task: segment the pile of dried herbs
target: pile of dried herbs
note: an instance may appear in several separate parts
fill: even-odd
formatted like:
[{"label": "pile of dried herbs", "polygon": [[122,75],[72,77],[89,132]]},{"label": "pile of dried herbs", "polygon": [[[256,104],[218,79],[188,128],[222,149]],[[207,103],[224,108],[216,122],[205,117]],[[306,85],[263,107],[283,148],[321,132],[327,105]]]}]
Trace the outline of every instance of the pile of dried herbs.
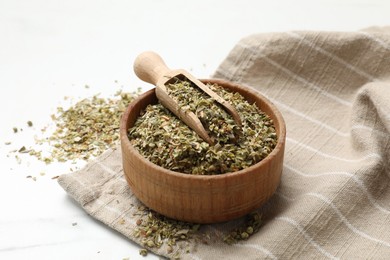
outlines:
[{"label": "pile of dried herbs", "polygon": [[[136,222],[137,226],[134,233],[134,237],[142,239],[142,245],[146,248],[159,248],[165,245],[167,253],[170,254],[174,252],[178,242],[189,242],[200,228],[200,224],[195,224],[174,220],[166,217],[151,210],[144,206],[139,206],[138,209],[140,215]],[[184,250],[189,251],[189,247]]]},{"label": "pile of dried herbs", "polygon": [[151,248],[162,248],[166,250],[166,253],[172,256],[172,258],[179,258],[178,255],[181,252],[189,253],[198,242],[205,244],[219,243],[221,241],[230,245],[247,240],[259,231],[262,224],[261,218],[261,214],[257,212],[250,213],[231,230],[212,232],[207,227],[202,231],[203,225],[180,221],[168,218],[140,204],[137,209],[136,229],[134,231],[134,237],[141,239],[141,243],[144,248],[140,249],[140,254],[145,256]]},{"label": "pile of dried herbs", "polygon": [[48,143],[51,148],[50,155],[45,157],[42,152],[34,149],[28,150],[29,154],[36,157],[44,162],[49,163],[55,160],[62,162],[77,159],[88,160],[91,156],[95,157],[99,155],[116,144],[119,139],[119,131],[120,117],[128,105],[133,99],[136,94],[126,93],[119,91],[115,94],[116,98],[103,98],[95,95],[91,98],[84,99],[78,102],[65,111],[62,107],[57,107],[57,115],[51,115],[57,127],[50,137],[36,140],[36,144]]},{"label": "pile of dried herbs", "polygon": [[191,129],[159,103],[147,106],[129,131],[128,136],[133,146],[148,160],[158,165],[171,170],[184,173],[200,175],[211,175],[237,171],[248,167],[264,159],[276,146],[277,138],[275,129],[272,120],[254,104],[250,104],[238,93],[234,93],[217,85],[208,85],[211,89],[227,101],[234,105],[242,120],[241,134],[238,139],[236,133],[237,127],[230,115],[211,100],[208,96],[204,97],[202,92],[185,81],[179,81],[175,83],[167,85],[173,97],[178,100],[181,109],[189,109],[197,115],[205,125],[205,129],[209,131],[210,136],[214,137],[215,145],[210,145],[203,140]]}]

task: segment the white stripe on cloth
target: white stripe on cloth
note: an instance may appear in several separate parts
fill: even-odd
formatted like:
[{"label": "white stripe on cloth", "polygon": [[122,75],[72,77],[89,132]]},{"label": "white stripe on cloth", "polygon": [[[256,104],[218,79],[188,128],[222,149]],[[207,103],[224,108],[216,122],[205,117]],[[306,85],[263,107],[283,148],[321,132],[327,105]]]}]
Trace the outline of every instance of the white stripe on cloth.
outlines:
[{"label": "white stripe on cloth", "polygon": [[318,173],[308,174],[298,170],[292,167],[287,164],[284,164],[284,167],[294,173],[304,177],[313,178],[319,177],[336,175],[341,176],[345,176],[352,179],[363,192],[365,194],[371,205],[386,214],[390,214],[390,210],[387,209],[383,207],[377,203],[374,197],[368,190],[363,181],[357,176],[349,172],[330,172]]},{"label": "white stripe on cloth", "polygon": [[[130,208],[123,211],[120,211],[117,209],[108,205],[109,202],[106,202],[102,200],[97,197],[95,197],[93,201],[95,203],[101,206],[98,210],[99,210],[102,208],[103,208],[118,215],[119,218],[125,212],[129,210]],[[96,193],[93,189],[84,183],[79,180],[80,179],[76,177],[72,174],[68,174],[68,177],[70,177],[77,181],[83,188],[88,190],[92,193]],[[134,219],[128,218],[124,216],[123,217],[124,219],[135,225],[135,223]]]},{"label": "white stripe on cloth", "polygon": [[390,243],[387,242],[377,238],[375,238],[360,230],[353,226],[340,211],[332,202],[330,199],[318,193],[307,193],[306,195],[312,196],[317,198],[328,204],[335,212],[340,218],[345,225],[353,232],[358,235],[364,238],[380,244],[390,248]]},{"label": "white stripe on cloth", "polygon": [[296,80],[306,85],[313,90],[317,91],[318,92],[322,95],[329,98],[334,101],[338,102],[339,104],[344,105],[348,107],[352,107],[352,103],[343,99],[324,90],[323,88],[319,87],[305,79],[283,66],[266,56],[259,53],[257,56],[261,57],[264,60],[278,69],[282,71],[295,80]]},{"label": "white stripe on cloth", "polygon": [[107,172],[113,175],[117,175],[119,173],[115,171],[107,166],[101,162],[99,161],[95,161],[95,163],[105,170]]},{"label": "white stripe on cloth", "polygon": [[[240,47],[250,51],[257,57],[255,58],[261,58],[268,63],[272,65],[286,74],[295,80],[296,80],[306,85],[310,88],[331,99],[343,105],[350,107],[352,106],[352,103],[330,93],[312,83],[305,79],[273,60],[266,56],[261,53],[260,49],[256,48],[253,46],[248,45],[241,43],[237,44],[237,46],[241,46]],[[223,75],[227,75],[226,73]]]},{"label": "white stripe on cloth", "polygon": [[307,45],[317,51],[329,57],[333,60],[344,66],[350,70],[354,72],[363,77],[372,81],[376,81],[375,77],[358,68],[354,66],[342,59],[330,52],[322,48],[317,46],[313,43],[308,40],[307,40],[302,36],[299,34],[295,32],[285,32],[289,35],[295,38],[300,40]]},{"label": "white stripe on cloth", "polygon": [[306,240],[320,252],[325,256],[331,259],[340,259],[336,257],[328,252],[323,248],[316,242],[313,239],[305,230],[301,225],[294,220],[288,217],[283,216],[281,217],[276,217],[275,220],[280,220],[284,222],[288,223],[295,227],[304,237]]},{"label": "white stripe on cloth", "polygon": [[[278,107],[288,111],[307,120],[311,122],[319,125],[339,135],[340,136],[347,137],[351,136],[349,132],[344,132],[340,131],[337,129],[319,120],[313,118],[309,116],[304,113],[297,110],[288,106],[281,102],[273,98],[262,93],[264,95],[272,102],[278,106]],[[360,124],[356,124],[351,126],[352,131],[353,130],[359,130],[361,129],[369,131],[373,131],[379,134],[383,137],[389,138],[389,134],[378,130],[372,127],[366,126]],[[219,73],[224,74],[221,71]],[[256,89],[255,87],[252,88]]]},{"label": "white stripe on cloth", "polygon": [[341,136],[346,137],[350,135],[349,133],[344,132],[340,131],[337,129],[324,123],[319,120],[313,118],[307,115],[288,106],[272,98],[269,98],[271,101],[279,107],[307,120],[315,124],[319,125],[324,128],[333,132]]},{"label": "white stripe on cloth", "polygon": [[258,244],[245,244],[241,243],[239,244],[233,244],[233,246],[240,247],[242,247],[254,249],[263,253],[268,257],[272,259],[279,259],[267,249]]},{"label": "white stripe on cloth", "polygon": [[[371,241],[385,246],[390,248],[390,243],[387,242],[383,240],[373,237],[353,226],[347,219],[331,201],[331,200],[323,195],[318,193],[311,192],[309,193],[305,193],[298,196],[311,196],[319,199],[329,205],[340,219],[346,226],[349,229],[354,233],[361,237]],[[286,200],[291,201],[297,200],[295,199],[297,198],[292,198],[281,194],[280,192],[276,192],[275,194]],[[287,218],[285,217],[276,217],[279,218]]]},{"label": "white stripe on cloth", "polygon": [[353,163],[363,161],[372,158],[376,158],[382,161],[383,161],[383,159],[381,155],[377,153],[370,153],[360,158],[355,159],[351,159],[340,157],[339,157],[325,153],[319,150],[304,144],[295,140],[291,138],[287,137],[286,140],[287,141],[303,148],[313,152],[315,155],[319,155],[326,158],[342,161]]},{"label": "white stripe on cloth", "polygon": [[[79,178],[77,178],[72,174],[68,174],[67,177],[70,177],[76,182],[84,188],[85,188],[90,191],[93,195],[93,200],[99,199],[98,198],[98,196],[96,191],[89,187],[79,180]],[[67,192],[69,190],[69,186],[71,186],[73,182],[68,182],[68,185],[64,188]]]},{"label": "white stripe on cloth", "polygon": [[371,40],[375,42],[387,50],[390,50],[390,46],[387,43],[380,39],[376,37],[375,37],[367,32],[362,31],[358,31],[355,33],[361,34],[365,36]]}]

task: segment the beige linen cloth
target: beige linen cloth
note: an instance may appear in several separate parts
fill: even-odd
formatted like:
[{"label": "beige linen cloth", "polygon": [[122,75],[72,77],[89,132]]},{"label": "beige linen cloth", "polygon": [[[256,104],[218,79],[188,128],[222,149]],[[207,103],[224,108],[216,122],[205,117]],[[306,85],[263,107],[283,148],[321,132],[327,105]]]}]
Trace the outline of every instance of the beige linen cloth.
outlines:
[{"label": "beige linen cloth", "polygon": [[[217,70],[214,77],[236,82],[256,89],[271,100],[283,114],[287,128],[287,136],[284,167],[280,187],[268,203],[258,210],[263,216],[263,225],[259,232],[246,241],[231,245],[222,242],[221,236],[240,223],[241,219],[222,224],[202,226],[203,232],[208,233],[214,242],[207,244],[199,243],[188,253],[179,250],[182,259],[328,259],[390,259],[390,137],[390,36],[385,29],[374,29],[357,32],[289,32],[252,35],[239,41]],[[134,207],[138,202],[125,182],[122,171],[120,149],[107,152],[78,172],[64,175],[59,178],[60,185],[92,216],[136,242],[141,242],[132,235],[135,227]],[[172,255],[166,253],[166,248],[152,250],[159,255],[168,257]]]}]

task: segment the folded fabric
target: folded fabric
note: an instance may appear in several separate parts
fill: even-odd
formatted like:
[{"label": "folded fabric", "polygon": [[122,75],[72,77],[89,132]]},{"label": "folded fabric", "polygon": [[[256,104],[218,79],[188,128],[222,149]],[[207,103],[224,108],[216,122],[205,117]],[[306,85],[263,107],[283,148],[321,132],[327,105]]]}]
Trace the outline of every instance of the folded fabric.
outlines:
[{"label": "folded fabric", "polygon": [[[202,231],[214,240],[213,244],[197,243],[188,253],[178,248],[176,253],[183,259],[260,259],[264,258],[285,259],[329,258],[334,259],[385,259],[390,257],[390,166],[390,37],[389,30],[375,28],[375,30],[355,32],[289,32],[252,35],[239,41],[217,70],[214,76],[254,88],[270,99],[282,113],[286,122],[287,132],[285,159],[281,183],[276,193],[267,204],[258,210],[263,216],[263,225],[260,231],[247,240],[228,246],[221,238],[243,219],[220,224],[202,226]],[[136,225],[133,215],[139,202],[133,195],[123,176],[120,148],[107,152],[78,172],[60,176],[59,183],[89,214],[137,243],[141,243],[140,238],[133,236]],[[165,246],[152,249],[156,254],[170,257]]]}]

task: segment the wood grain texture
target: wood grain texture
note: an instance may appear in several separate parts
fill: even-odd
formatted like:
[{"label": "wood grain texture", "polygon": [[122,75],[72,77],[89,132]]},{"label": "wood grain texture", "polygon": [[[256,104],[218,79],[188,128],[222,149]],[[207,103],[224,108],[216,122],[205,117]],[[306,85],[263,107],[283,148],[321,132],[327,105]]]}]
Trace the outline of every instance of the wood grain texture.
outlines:
[{"label": "wood grain texture", "polygon": [[198,223],[213,223],[226,221],[240,217],[256,209],[262,205],[272,196],[280,182],[283,166],[286,132],[285,122],[281,114],[273,104],[259,93],[246,87],[220,80],[201,80],[205,83],[214,83],[240,93],[250,102],[255,104],[273,119],[278,137],[277,145],[271,153],[259,163],[240,171],[218,175],[206,176],[193,175],[175,172],[163,168],[152,163],[139,154],[130,143],[127,134],[128,129],[133,126],[141,111],[149,104],[158,102],[155,93],[155,89],[150,90],[140,96],[129,105],[121,120],[120,130],[123,167],[127,182],[137,198],[150,208],[166,216],[179,220]]}]

